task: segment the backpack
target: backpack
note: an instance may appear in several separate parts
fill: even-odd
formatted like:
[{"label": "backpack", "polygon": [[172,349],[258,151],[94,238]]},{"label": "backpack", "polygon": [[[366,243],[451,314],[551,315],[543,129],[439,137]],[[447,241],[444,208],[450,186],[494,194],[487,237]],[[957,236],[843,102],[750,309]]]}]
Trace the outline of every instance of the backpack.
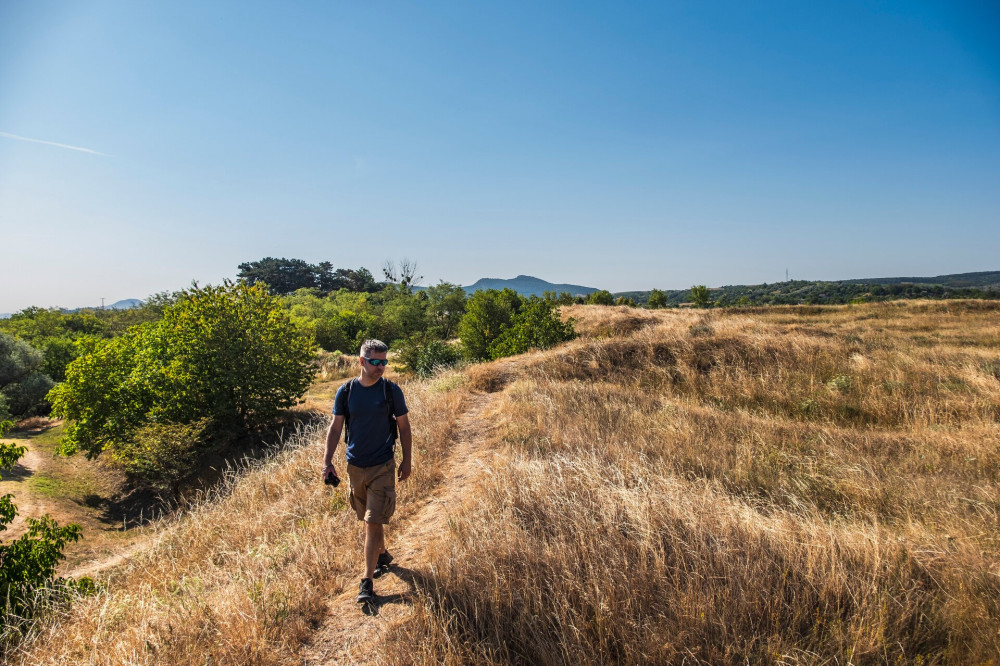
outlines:
[{"label": "backpack", "polygon": [[[393,389],[398,386],[389,380],[382,378],[383,388],[388,421],[389,420],[391,436],[394,442],[398,437],[398,429],[394,412],[394,406]],[[345,444],[348,440],[349,434],[349,408],[350,392],[356,378],[353,378],[340,387],[346,391],[344,421],[344,438]]]}]

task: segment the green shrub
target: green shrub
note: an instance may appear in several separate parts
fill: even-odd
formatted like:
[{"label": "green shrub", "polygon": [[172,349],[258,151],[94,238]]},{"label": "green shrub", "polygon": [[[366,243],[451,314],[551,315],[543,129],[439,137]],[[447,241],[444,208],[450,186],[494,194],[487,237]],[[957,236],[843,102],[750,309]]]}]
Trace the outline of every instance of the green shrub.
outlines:
[{"label": "green shrub", "polygon": [[696,307],[703,308],[708,307],[710,303],[710,290],[704,285],[696,285],[691,288],[689,297],[691,302],[695,304]]},{"label": "green shrub", "polygon": [[546,349],[573,338],[574,334],[571,323],[562,321],[552,305],[539,297],[532,297],[521,305],[519,309],[512,317],[510,322],[490,345],[488,349],[490,357],[494,359],[526,352],[531,349]]},{"label": "green shrub", "polygon": [[427,377],[432,375],[440,369],[453,367],[461,359],[461,353],[457,348],[441,340],[431,340],[419,350],[415,370],[420,377]]},{"label": "green shrub", "polygon": [[441,282],[437,285],[431,286],[426,290],[427,300],[427,315],[429,326],[429,332],[441,339],[448,339],[454,337],[457,333],[459,324],[466,310],[467,296],[463,287],[451,283]]},{"label": "green shrub", "polygon": [[615,300],[612,294],[606,290],[598,290],[588,295],[585,299],[585,304],[602,305],[614,305]]},{"label": "green shrub", "polygon": [[204,442],[209,440],[210,419],[201,419],[190,423],[150,423],[138,428],[130,440],[116,443],[110,451],[113,460],[129,477],[143,482],[155,490],[169,490],[176,496],[178,484],[193,474],[199,459],[199,454],[204,452]]},{"label": "green shrub", "polygon": [[493,357],[489,348],[510,324],[513,317],[521,305],[522,299],[513,289],[506,288],[501,291],[492,289],[476,291],[466,302],[466,311],[459,324],[459,336],[469,357],[476,360],[486,360]]},{"label": "green shrub", "polygon": [[442,368],[454,367],[462,359],[462,354],[459,348],[444,341],[434,338],[430,333],[410,337],[396,347],[398,361],[422,378],[429,377]]},{"label": "green shrub", "polygon": [[0,394],[5,412],[16,417],[25,417],[48,412],[49,406],[45,399],[46,395],[54,384],[50,378],[40,371],[44,361],[43,353],[24,341],[0,331]]},{"label": "green shrub", "polygon": [[842,393],[849,393],[853,385],[853,380],[849,375],[838,374],[831,377],[831,379],[826,382],[827,386],[832,390],[838,391]]},{"label": "green shrub", "polygon": [[[81,450],[92,458],[107,450],[118,452],[116,461],[141,476],[161,462],[169,473],[184,461],[181,450],[167,455],[144,446],[157,431],[139,432],[152,424],[194,424],[208,418],[217,433],[240,433],[262,426],[302,396],[314,373],[312,344],[309,337],[296,330],[277,298],[270,295],[264,286],[226,283],[219,287],[192,288],[164,310],[163,320],[130,328],[123,335],[101,344],[69,365],[66,381],[50,391],[54,415],[71,420],[60,448],[65,454]],[[127,451],[141,458],[127,464]]]}]

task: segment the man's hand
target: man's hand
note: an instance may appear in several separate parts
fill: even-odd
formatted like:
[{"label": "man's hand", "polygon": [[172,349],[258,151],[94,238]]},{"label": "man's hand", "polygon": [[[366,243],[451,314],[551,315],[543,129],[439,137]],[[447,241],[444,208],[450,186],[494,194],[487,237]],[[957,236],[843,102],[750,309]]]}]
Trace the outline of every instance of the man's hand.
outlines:
[{"label": "man's hand", "polygon": [[331,464],[328,465],[324,466],[321,476],[324,483],[328,483],[327,478],[332,476],[332,477],[336,478],[337,476],[334,466]]},{"label": "man's hand", "polygon": [[401,462],[398,468],[397,473],[399,481],[404,481],[410,476],[411,472],[411,467],[410,460],[404,458]]}]

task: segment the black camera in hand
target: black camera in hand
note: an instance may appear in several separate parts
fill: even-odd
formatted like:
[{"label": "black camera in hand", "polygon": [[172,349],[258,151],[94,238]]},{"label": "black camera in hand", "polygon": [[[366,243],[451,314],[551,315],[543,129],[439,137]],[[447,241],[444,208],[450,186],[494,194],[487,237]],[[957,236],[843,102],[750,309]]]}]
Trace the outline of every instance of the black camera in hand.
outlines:
[{"label": "black camera in hand", "polygon": [[331,485],[335,487],[339,485],[340,479],[333,470],[332,470],[324,475],[324,483],[327,485]]}]

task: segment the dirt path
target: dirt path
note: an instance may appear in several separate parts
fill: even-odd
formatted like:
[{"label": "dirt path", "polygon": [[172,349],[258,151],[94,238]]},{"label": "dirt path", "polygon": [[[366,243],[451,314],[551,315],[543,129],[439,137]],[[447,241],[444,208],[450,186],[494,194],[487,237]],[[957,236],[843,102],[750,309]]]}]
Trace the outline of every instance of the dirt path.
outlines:
[{"label": "dirt path", "polygon": [[390,549],[395,559],[391,571],[376,580],[376,591],[380,597],[375,613],[364,613],[355,600],[357,592],[353,587],[331,600],[327,618],[303,653],[303,665],[314,666],[324,664],[359,663],[356,656],[351,656],[352,648],[362,643],[375,644],[379,633],[409,616],[415,594],[414,581],[422,573],[423,555],[428,543],[447,529],[447,508],[459,502],[470,481],[482,472],[481,461],[487,427],[485,413],[496,394],[473,394],[465,413],[458,420],[454,446],[445,463],[444,481],[410,518],[398,534],[389,536]]},{"label": "dirt path", "polygon": [[3,538],[5,542],[13,541],[26,532],[28,527],[26,522],[28,518],[38,518],[52,510],[42,499],[35,494],[27,491],[24,480],[42,470],[43,462],[39,452],[33,449],[29,441],[16,439],[6,438],[5,441],[27,447],[27,451],[10,471],[3,473],[3,480],[0,484],[0,494],[12,493],[18,510],[18,514],[3,533]]}]

